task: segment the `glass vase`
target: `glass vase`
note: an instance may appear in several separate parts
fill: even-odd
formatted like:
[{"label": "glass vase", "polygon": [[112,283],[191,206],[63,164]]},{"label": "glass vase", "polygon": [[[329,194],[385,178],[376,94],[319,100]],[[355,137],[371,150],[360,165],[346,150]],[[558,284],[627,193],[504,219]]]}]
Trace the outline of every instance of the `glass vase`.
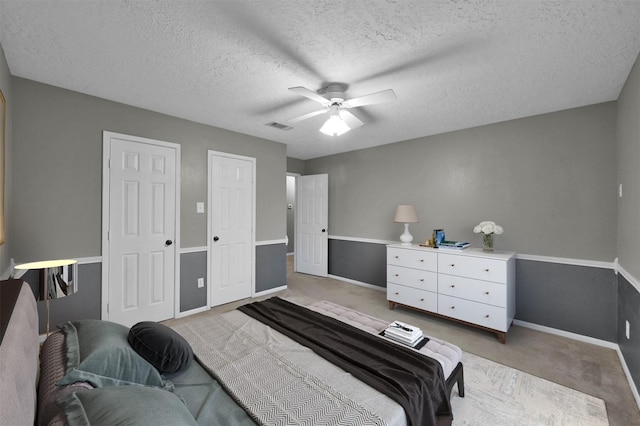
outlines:
[{"label": "glass vase", "polygon": [[493,233],[487,234],[482,233],[483,239],[483,250],[486,251],[494,251],[494,235]]}]

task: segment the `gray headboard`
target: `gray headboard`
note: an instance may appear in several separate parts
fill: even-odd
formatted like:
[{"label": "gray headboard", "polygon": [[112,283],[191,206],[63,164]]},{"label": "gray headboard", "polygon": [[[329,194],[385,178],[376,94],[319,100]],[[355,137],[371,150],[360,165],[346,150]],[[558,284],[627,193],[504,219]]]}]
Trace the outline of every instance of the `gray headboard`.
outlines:
[{"label": "gray headboard", "polygon": [[[2,310],[10,309],[11,315],[6,325],[0,346],[0,414],[0,426],[9,425],[33,425],[36,413],[37,396],[36,392],[39,366],[39,343],[37,307],[34,295],[30,287],[26,282],[12,280],[0,282],[0,286],[10,290],[9,286],[19,286],[18,296],[14,306],[7,306],[3,303]],[[9,294],[13,292],[0,290],[0,294]]]}]

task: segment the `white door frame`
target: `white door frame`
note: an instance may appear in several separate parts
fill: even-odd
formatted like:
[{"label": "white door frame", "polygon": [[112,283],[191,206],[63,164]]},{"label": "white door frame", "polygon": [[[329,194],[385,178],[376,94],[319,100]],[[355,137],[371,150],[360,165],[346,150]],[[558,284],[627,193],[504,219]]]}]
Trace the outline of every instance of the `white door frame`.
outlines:
[{"label": "white door frame", "polygon": [[[299,173],[287,172],[286,177],[294,177],[294,203],[293,210],[294,208],[293,226],[294,230],[293,231],[294,250],[293,255],[295,256],[296,239],[297,231],[297,198],[296,196],[297,178],[302,175]],[[286,235],[286,245],[288,246],[289,239],[289,235]],[[295,261],[294,263],[294,270],[295,268]],[[289,253],[286,254],[289,255]]]},{"label": "white door frame", "polygon": [[252,181],[252,203],[253,207],[251,213],[251,287],[251,298],[255,297],[256,291],[256,274],[255,270],[256,256],[256,237],[255,233],[256,227],[256,158],[216,151],[212,150],[208,150],[207,197],[207,293],[207,308],[210,308],[212,304],[211,258],[213,239],[212,220],[211,213],[213,210],[211,206],[212,200],[210,195],[211,193],[211,184],[213,176],[212,163],[212,158],[215,156],[225,157],[252,162],[253,183]]},{"label": "white door frame", "polygon": [[101,301],[101,319],[108,319],[109,285],[109,218],[110,196],[109,177],[111,138],[119,138],[174,149],[176,153],[176,179],[175,230],[174,243],[175,247],[174,284],[174,319],[180,311],[180,209],[181,144],[179,144],[107,131],[103,131],[102,182],[102,250]]}]

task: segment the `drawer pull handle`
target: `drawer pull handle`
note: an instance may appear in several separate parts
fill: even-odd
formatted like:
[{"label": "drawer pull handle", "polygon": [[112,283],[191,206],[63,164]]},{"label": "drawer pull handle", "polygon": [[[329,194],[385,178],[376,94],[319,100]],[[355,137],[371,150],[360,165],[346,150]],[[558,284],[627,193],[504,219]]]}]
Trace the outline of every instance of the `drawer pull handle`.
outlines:
[{"label": "drawer pull handle", "polygon": [[424,282],[424,281],[423,277],[421,280],[420,278],[420,282]]},{"label": "drawer pull handle", "polygon": [[420,301],[423,302],[424,300],[424,298],[421,298]]},{"label": "drawer pull handle", "polygon": [[488,295],[491,293],[488,291],[484,293],[487,295]]},{"label": "drawer pull handle", "polygon": [[487,269],[484,269],[484,272],[488,272],[491,270]]},{"label": "drawer pull handle", "polygon": [[490,315],[488,314],[484,316],[487,318],[490,318]]},{"label": "drawer pull handle", "polygon": [[451,306],[451,309],[454,310],[455,308],[455,306]]},{"label": "drawer pull handle", "polygon": [[455,267],[455,264],[450,264],[451,267]]},{"label": "drawer pull handle", "polygon": [[399,295],[399,292],[395,292],[395,295]]},{"label": "drawer pull handle", "polygon": [[424,262],[424,259],[420,259],[420,262]]},{"label": "drawer pull handle", "polygon": [[399,259],[399,256],[397,255],[393,257],[396,259]]},{"label": "drawer pull handle", "polygon": [[455,285],[452,285],[449,287],[454,288],[455,288]]},{"label": "drawer pull handle", "polygon": [[396,277],[398,277],[400,275],[396,273],[395,276]]}]

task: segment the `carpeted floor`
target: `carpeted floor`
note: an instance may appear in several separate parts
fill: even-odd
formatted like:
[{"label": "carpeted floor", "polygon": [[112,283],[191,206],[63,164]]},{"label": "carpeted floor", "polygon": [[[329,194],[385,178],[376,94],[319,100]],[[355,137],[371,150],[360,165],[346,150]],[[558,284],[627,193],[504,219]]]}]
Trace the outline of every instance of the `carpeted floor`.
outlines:
[{"label": "carpeted floor", "polygon": [[453,426],[482,426],[486,425],[499,426],[574,425],[605,426],[609,425],[604,400],[574,390],[469,353],[464,353],[465,397],[461,399],[454,389],[451,401],[454,416]]},{"label": "carpeted floor", "polygon": [[[399,320],[419,327],[427,334],[456,344],[464,351],[598,398],[605,401],[609,424],[613,426],[640,426],[640,413],[617,354],[614,350],[518,326],[512,326],[507,335],[507,344],[500,344],[494,334],[403,308],[389,310],[385,292],[348,283],[329,278],[322,278],[293,272],[292,257],[288,257],[287,290],[262,297],[263,299],[276,295],[286,297],[301,303],[309,303],[319,300],[327,300],[390,321]],[[243,300],[214,308],[207,312],[198,315],[208,315],[231,310],[252,300]]]}]

